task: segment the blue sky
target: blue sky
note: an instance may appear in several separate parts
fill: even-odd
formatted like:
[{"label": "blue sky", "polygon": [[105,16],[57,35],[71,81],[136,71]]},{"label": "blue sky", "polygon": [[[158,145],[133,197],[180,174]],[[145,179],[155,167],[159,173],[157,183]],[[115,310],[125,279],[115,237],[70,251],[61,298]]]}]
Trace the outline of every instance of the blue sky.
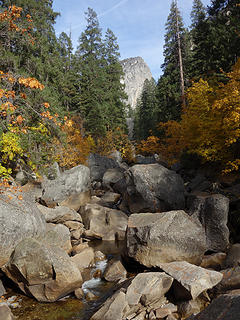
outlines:
[{"label": "blue sky", "polygon": [[[121,59],[132,57],[141,56],[149,66],[156,81],[161,73],[161,65],[163,62],[163,51],[165,28],[165,24],[169,13],[172,0],[54,0],[53,3],[54,10],[60,12],[61,16],[57,18],[55,29],[58,35],[64,30],[68,35],[71,27],[72,33],[72,39],[74,47],[76,48],[79,37],[86,27],[86,24],[84,12],[90,7],[94,9],[98,15],[99,22],[103,32],[104,33],[108,27],[114,32],[118,39],[118,43],[120,48]],[[187,27],[190,23],[190,14],[192,6],[192,0],[178,0],[178,6],[181,12],[184,22]],[[204,5],[209,5],[211,0],[202,0]]]}]

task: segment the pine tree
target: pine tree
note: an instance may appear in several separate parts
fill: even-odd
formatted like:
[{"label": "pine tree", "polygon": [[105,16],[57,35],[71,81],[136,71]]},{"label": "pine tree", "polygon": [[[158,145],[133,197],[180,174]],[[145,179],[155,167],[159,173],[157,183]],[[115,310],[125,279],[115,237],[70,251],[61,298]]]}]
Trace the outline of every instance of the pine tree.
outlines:
[{"label": "pine tree", "polygon": [[156,118],[155,116],[157,104],[156,93],[156,84],[154,79],[149,80],[147,78],[144,83],[144,84],[141,96],[138,102],[136,111],[134,127],[134,134],[136,139],[146,139],[154,129],[156,125]]},{"label": "pine tree", "polygon": [[195,68],[195,73],[192,74],[198,78],[203,77],[222,78],[222,71],[230,71],[232,65],[236,63],[240,50],[239,24],[240,14],[240,7],[238,6],[239,0],[213,0],[211,6],[207,8],[209,16],[205,19],[199,16],[197,17],[195,12],[195,19],[199,19],[198,23],[194,25],[194,27],[192,31],[194,44],[193,54],[195,62],[195,66],[193,68],[193,72]]},{"label": "pine tree", "polygon": [[197,79],[201,77],[203,73],[203,70],[207,70],[207,62],[205,58],[204,53],[203,47],[209,48],[210,43],[209,42],[209,25],[206,19],[206,9],[202,4],[201,0],[194,0],[191,13],[191,22],[192,20],[191,28],[191,32],[190,32],[192,44],[192,59],[190,65],[191,65],[190,69],[191,79]]},{"label": "pine tree", "polygon": [[105,84],[106,88],[106,98],[107,116],[108,126],[113,130],[118,127],[126,131],[126,106],[124,102],[123,102],[126,97],[124,90],[124,86],[121,81],[123,76],[123,72],[122,67],[119,61],[120,54],[119,51],[119,47],[117,43],[117,39],[113,32],[108,28],[105,35],[104,44],[104,57],[106,61],[106,80]]},{"label": "pine tree", "polygon": [[182,100],[181,97],[181,75],[180,68],[179,49],[181,52],[183,66],[183,70],[185,82],[187,77],[185,65],[187,65],[187,61],[189,58],[188,51],[187,36],[187,32],[183,25],[182,18],[178,9],[175,1],[172,1],[170,12],[167,21],[166,25],[166,29],[164,49],[164,62],[162,66],[163,74],[158,83],[159,113],[161,116],[161,110],[167,110],[170,119],[180,119],[181,107]]},{"label": "pine tree", "polygon": [[84,121],[84,127],[87,133],[91,133],[95,137],[97,137],[105,134],[107,125],[107,119],[104,108],[105,93],[104,84],[106,79],[103,44],[102,43],[102,33],[99,24],[96,12],[89,7],[86,13],[87,26],[85,30],[81,35],[79,39],[79,44],[75,55],[76,57],[76,71],[79,75],[78,83],[77,84],[79,91],[75,99],[79,101],[76,106],[78,111]]}]

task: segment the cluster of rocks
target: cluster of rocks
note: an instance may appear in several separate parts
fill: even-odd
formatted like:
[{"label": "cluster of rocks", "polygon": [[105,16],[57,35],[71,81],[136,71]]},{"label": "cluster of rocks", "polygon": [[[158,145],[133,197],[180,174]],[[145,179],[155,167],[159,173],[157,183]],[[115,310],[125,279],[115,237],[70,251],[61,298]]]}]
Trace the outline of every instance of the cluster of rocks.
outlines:
[{"label": "cluster of rocks", "polygon": [[[197,186],[208,188],[206,181],[195,177],[187,185],[178,173],[156,162],[156,158],[143,160],[131,167],[121,162],[119,155],[114,155],[110,158],[92,154],[89,159],[88,167],[81,165],[61,173],[57,170],[54,179],[44,178],[40,185],[27,184],[13,192],[7,191],[0,192],[0,267],[2,272],[15,283],[26,294],[42,302],[53,302],[73,292],[78,298],[82,298],[84,294],[82,287],[85,270],[106,257],[99,252],[95,252],[88,244],[93,239],[112,241],[125,240],[125,249],[121,260],[112,259],[103,274],[96,269],[94,277],[101,277],[107,281],[118,283],[110,297],[103,299],[90,319],[112,320],[177,319],[217,319],[216,315],[221,315],[220,320],[238,319],[228,315],[239,313],[238,301],[240,296],[240,248],[240,244],[230,245],[228,224],[229,198],[219,193],[196,193]],[[1,312],[6,315],[9,307],[3,303],[0,307],[0,319],[12,319],[11,313],[8,318],[1,318]],[[129,269],[143,270],[135,276],[126,277]],[[210,302],[214,296],[218,298]]]}]

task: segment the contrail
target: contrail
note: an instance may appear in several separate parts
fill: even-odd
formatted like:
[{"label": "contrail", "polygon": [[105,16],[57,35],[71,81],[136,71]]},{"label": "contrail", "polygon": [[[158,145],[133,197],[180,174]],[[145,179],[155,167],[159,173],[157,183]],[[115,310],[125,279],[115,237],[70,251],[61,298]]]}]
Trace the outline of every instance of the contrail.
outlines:
[{"label": "contrail", "polygon": [[111,8],[102,13],[99,14],[98,17],[102,17],[113,11],[120,6],[128,1],[129,0],[123,0],[121,1],[115,5]]},{"label": "contrail", "polygon": [[[109,9],[103,12],[96,16],[98,16],[98,18],[99,18],[104,16],[108,14],[113,11],[119,7],[123,4],[127,2],[129,0],[122,0],[115,5]],[[83,22],[79,24],[72,27],[72,30],[75,30],[84,25],[86,24]]]}]

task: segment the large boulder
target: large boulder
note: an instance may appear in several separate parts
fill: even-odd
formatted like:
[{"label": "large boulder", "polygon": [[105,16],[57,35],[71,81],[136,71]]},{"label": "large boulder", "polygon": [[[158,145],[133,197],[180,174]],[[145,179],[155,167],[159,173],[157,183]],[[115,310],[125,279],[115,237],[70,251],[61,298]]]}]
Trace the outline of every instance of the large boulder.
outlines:
[{"label": "large boulder", "polygon": [[85,227],[87,231],[85,235],[94,238],[105,240],[114,240],[116,239],[123,240],[125,236],[125,230],[126,232],[128,218],[126,214],[119,210],[112,209],[105,207],[103,207],[97,204],[88,204],[80,208],[80,213]]},{"label": "large boulder", "polygon": [[228,294],[217,297],[205,310],[204,310],[198,314],[194,315],[187,319],[188,320],[221,320],[239,320],[240,308],[240,294]]},{"label": "large boulder", "polygon": [[[185,290],[181,290],[178,285],[176,286],[175,295],[177,299],[188,298],[192,299],[196,299],[201,293],[215,286],[222,280],[223,276],[220,272],[217,272],[212,270],[208,270],[198,266],[193,265],[185,261],[176,261],[178,262],[164,263],[160,265],[160,266],[163,271],[175,279]],[[185,293],[187,289],[187,294]]]},{"label": "large boulder", "polygon": [[14,249],[20,241],[26,238],[33,237],[38,237],[45,234],[46,227],[46,223],[44,218],[40,211],[37,208],[34,202],[32,202],[28,199],[23,198],[22,192],[5,192],[0,194],[0,267],[6,263],[9,259]]},{"label": "large boulder", "polygon": [[108,169],[117,168],[119,168],[119,164],[115,159],[109,158],[105,156],[102,156],[98,154],[93,153],[89,155],[88,161],[88,165],[90,169],[91,181],[102,181],[104,174]]},{"label": "large boulder", "polygon": [[2,268],[8,277],[16,283],[23,292],[35,298],[39,301],[46,302],[53,302],[75,290],[81,286],[82,282],[81,274],[79,270],[68,255],[64,250],[55,246],[47,246],[42,240],[30,239],[25,239],[18,244],[13,253],[8,263]]},{"label": "large boulder", "polygon": [[[146,316],[146,311],[150,312],[153,308],[153,310],[164,305],[166,301],[164,295],[170,288],[172,284],[173,279],[169,276],[164,273],[158,272],[150,272],[148,273],[142,273],[138,274],[135,278],[131,280],[127,280],[122,286],[114,295],[107,299],[105,303],[101,307],[91,318],[91,320],[109,320],[136,319],[135,316],[142,313]],[[145,320],[145,317],[141,318]]]},{"label": "large boulder", "polygon": [[148,267],[153,267],[160,266],[160,264],[175,261],[180,261],[184,260],[194,264],[200,264],[204,253],[206,250],[206,242],[204,230],[201,225],[193,220],[188,214],[181,210],[158,213],[147,213],[133,214],[129,217],[126,235],[126,254],[127,256]]},{"label": "large boulder", "polygon": [[64,172],[54,180],[49,180],[45,178],[42,183],[43,193],[41,199],[44,202],[50,207],[54,207],[59,204],[60,205],[67,206],[77,211],[80,207],[82,205],[89,201],[90,197],[89,191],[90,185],[90,172],[89,168],[83,165],[78,166]]},{"label": "large boulder", "polygon": [[217,252],[221,252],[226,250],[229,244],[229,231],[227,225],[228,220],[229,202],[228,198],[220,194],[214,194],[216,195],[204,196],[191,196],[189,200],[189,214],[193,217],[199,220],[203,226],[205,230],[207,243],[207,249],[211,251]]},{"label": "large boulder", "polygon": [[[185,205],[184,188],[184,184],[182,179],[179,175],[159,164],[150,164],[146,165],[135,165],[130,168],[128,172],[130,177],[131,183],[127,188],[125,196],[125,200],[129,202],[129,211],[134,213],[141,212],[158,212],[172,210],[184,209]],[[138,202],[142,204],[137,207],[134,207],[135,199],[133,204],[131,201],[132,197],[136,198]]]}]

